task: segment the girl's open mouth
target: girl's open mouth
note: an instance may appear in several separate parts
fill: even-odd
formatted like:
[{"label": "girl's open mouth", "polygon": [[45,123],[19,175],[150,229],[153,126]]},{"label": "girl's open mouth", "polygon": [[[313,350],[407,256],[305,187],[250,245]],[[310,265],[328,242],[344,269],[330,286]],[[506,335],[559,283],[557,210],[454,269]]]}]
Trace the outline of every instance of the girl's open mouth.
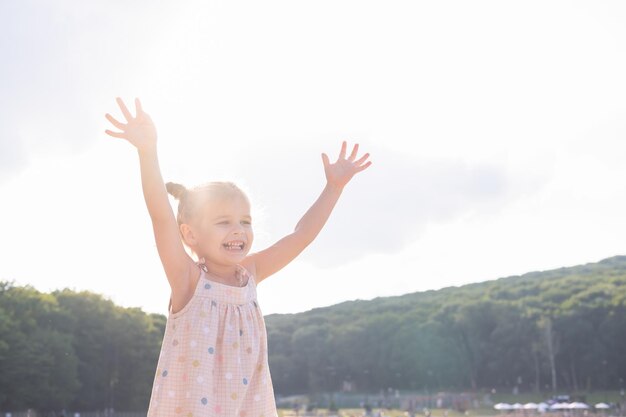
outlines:
[{"label": "girl's open mouth", "polygon": [[228,242],[222,245],[228,250],[237,251],[239,251],[243,250],[245,246],[245,242],[241,241],[231,241],[233,242]]}]

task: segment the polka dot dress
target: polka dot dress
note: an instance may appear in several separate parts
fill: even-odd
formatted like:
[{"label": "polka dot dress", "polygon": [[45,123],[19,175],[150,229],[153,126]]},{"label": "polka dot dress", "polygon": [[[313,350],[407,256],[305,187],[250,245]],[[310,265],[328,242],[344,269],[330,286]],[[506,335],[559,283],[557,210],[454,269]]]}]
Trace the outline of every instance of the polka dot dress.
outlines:
[{"label": "polka dot dress", "polygon": [[240,417],[276,417],[277,413],[270,373],[268,368],[267,339],[264,320],[256,299],[256,286],[254,278],[243,267],[239,267],[238,272],[247,284],[243,287],[234,287],[209,280],[206,273],[202,271],[193,297],[183,309],[176,313],[170,311],[158,362],[147,417],[202,417],[217,416]]}]

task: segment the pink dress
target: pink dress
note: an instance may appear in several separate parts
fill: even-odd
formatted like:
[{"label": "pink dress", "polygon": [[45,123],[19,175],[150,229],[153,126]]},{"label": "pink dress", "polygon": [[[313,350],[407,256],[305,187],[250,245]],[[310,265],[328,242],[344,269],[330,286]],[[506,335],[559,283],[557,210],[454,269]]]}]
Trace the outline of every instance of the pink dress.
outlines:
[{"label": "pink dress", "polygon": [[268,365],[267,338],[264,319],[258,304],[254,277],[242,267],[237,269],[246,284],[240,288],[209,280],[207,272],[202,271],[192,298],[180,312],[172,313],[170,309],[153,385],[147,417],[211,417],[215,416],[240,417],[276,417],[277,413],[272,383]]}]

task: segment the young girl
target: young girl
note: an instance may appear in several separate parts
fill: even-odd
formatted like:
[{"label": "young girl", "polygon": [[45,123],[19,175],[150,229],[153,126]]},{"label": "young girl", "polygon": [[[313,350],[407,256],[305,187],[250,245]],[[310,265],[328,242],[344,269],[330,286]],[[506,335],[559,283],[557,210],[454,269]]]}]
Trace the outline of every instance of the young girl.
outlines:
[{"label": "young girl", "polygon": [[[256,298],[256,285],[288,264],[310,244],[322,229],[345,186],[353,176],[370,165],[367,153],[357,160],[358,144],[347,158],[345,141],[336,163],[330,163],[327,154],[322,155],[327,184],[319,197],[297,224],[294,231],[267,249],[249,255],[253,239],[249,199],[235,184],[224,182],[214,182],[191,189],[173,183],[163,184],[157,157],[157,133],[151,118],[143,111],[139,100],[135,98],[136,114],[134,118],[121,99],[116,99],[127,123],[120,122],[107,113],[106,118],[122,132],[105,131],[108,135],[129,141],[138,151],[144,197],[152,222],[158,252],[171,288],[169,313],[149,404],[148,417],[198,417],[205,416],[250,417],[273,417],[277,415],[268,362],[265,323]],[[176,219],[168,200],[167,191],[180,201]],[[199,260],[191,258],[184,249],[183,242]]]}]

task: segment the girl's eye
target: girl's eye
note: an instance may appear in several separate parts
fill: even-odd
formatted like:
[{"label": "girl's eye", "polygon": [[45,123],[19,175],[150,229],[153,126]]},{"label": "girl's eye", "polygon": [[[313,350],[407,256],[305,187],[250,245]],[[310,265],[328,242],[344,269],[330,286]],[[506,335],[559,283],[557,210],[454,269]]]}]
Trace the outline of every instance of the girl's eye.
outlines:
[{"label": "girl's eye", "polygon": [[251,221],[242,221],[242,224],[249,225],[251,225]]},{"label": "girl's eye", "polygon": [[227,221],[223,221],[218,223],[220,225],[225,225],[230,223]]}]

